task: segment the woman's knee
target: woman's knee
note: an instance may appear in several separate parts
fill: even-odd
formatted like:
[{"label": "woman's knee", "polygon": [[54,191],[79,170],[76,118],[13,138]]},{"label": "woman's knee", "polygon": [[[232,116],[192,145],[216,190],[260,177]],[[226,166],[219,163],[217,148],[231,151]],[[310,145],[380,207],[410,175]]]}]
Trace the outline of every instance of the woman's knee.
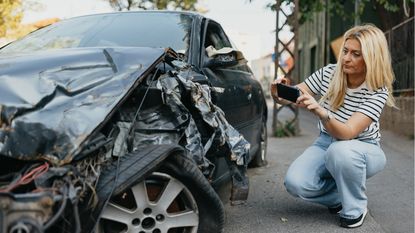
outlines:
[{"label": "woman's knee", "polygon": [[349,140],[347,141],[338,141],[331,144],[327,151],[325,159],[326,166],[329,171],[333,169],[344,169],[351,168],[355,167],[357,163],[360,163],[360,161],[364,161],[360,158],[362,153],[359,153],[353,145],[353,140]]},{"label": "woman's knee", "polygon": [[288,172],[284,180],[284,184],[286,188],[287,191],[292,195],[297,197],[300,196],[304,196],[304,185],[305,181],[304,180],[300,175],[293,173]]},{"label": "woman's knee", "polygon": [[298,183],[295,178],[291,177],[289,174],[287,174],[284,180],[284,185],[288,193],[289,193],[294,196],[298,196]]},{"label": "woman's knee", "polygon": [[307,197],[313,196],[316,189],[316,180],[319,180],[319,172],[318,174],[319,169],[325,169],[324,158],[324,150],[318,147],[313,145],[306,149],[289,167],[285,177],[284,184],[288,192],[294,196]]}]

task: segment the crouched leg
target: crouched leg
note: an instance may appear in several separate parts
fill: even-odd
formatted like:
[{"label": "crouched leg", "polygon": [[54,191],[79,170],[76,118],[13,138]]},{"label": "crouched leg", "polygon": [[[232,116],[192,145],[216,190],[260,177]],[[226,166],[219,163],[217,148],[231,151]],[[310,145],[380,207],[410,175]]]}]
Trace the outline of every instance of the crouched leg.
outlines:
[{"label": "crouched leg", "polygon": [[333,179],[330,175],[325,166],[325,149],[315,144],[305,150],[290,166],[287,172],[284,183],[287,190],[291,195],[302,198],[302,199],[330,207],[338,205],[340,202],[335,183]]}]

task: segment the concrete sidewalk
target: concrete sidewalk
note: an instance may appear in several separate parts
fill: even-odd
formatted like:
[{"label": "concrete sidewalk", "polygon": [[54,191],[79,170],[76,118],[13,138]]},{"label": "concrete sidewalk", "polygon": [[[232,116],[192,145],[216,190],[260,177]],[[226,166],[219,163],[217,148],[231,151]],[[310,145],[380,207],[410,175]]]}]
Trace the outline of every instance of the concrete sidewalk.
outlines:
[{"label": "concrete sidewalk", "polygon": [[[295,198],[288,194],[283,184],[283,180],[288,167],[296,157],[300,155],[314,140],[318,134],[317,123],[317,118],[306,111],[300,111],[300,126],[301,132],[300,136],[289,138],[282,138],[268,137],[268,166],[261,168],[249,169],[250,183],[250,192],[247,205],[233,207],[226,204],[226,216],[225,233],[270,233],[274,232],[335,233],[364,233],[368,232],[373,233],[389,232],[394,233],[414,233],[414,141],[409,139],[398,136],[390,132],[383,132],[382,145],[388,159],[388,163],[385,169],[367,181],[367,193],[369,201],[369,213],[363,226],[352,230],[338,227],[338,217],[328,213],[327,208]],[[269,106],[269,120],[271,120],[272,108],[270,101]],[[271,135],[271,121],[269,121],[269,135]]]}]

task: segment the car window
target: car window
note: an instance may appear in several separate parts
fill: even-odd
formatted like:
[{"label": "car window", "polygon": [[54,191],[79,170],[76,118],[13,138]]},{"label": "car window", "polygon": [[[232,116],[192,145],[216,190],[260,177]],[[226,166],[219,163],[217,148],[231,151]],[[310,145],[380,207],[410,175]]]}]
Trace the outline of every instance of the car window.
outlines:
[{"label": "car window", "polygon": [[191,16],[185,14],[145,13],[133,12],[125,13],[118,14],[109,14],[95,15],[79,17],[62,21],[34,32],[22,39],[12,43],[0,50],[0,53],[5,53],[28,52],[42,50],[82,47],[105,47],[109,46],[132,47],[170,47],[179,52],[185,53],[188,50],[190,38],[192,20]]},{"label": "car window", "polygon": [[213,22],[209,22],[206,33],[205,43],[204,47],[207,48],[208,46],[212,46],[217,50],[221,49],[225,47],[231,47],[232,49],[232,45],[225,34],[221,28],[218,24]]},{"label": "car window", "polygon": [[[204,47],[205,52],[205,56],[209,56],[206,50],[207,47],[212,46],[217,50],[219,50],[226,47],[228,48],[232,48],[236,50],[236,46],[232,43],[226,35],[222,28],[216,23],[212,21],[210,21],[207,27],[207,28]],[[225,68],[230,70],[243,71],[241,72],[251,73],[250,69],[249,68],[245,62],[241,62],[233,66],[229,66]]]}]

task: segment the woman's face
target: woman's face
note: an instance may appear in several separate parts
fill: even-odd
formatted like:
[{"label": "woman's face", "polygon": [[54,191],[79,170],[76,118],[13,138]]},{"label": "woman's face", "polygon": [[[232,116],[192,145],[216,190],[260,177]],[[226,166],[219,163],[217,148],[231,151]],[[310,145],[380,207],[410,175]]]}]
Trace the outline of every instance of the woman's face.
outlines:
[{"label": "woman's face", "polygon": [[345,74],[354,76],[357,75],[364,75],[365,73],[365,63],[362,55],[361,46],[359,41],[355,39],[347,39],[344,46],[342,53],[342,61],[343,71]]}]

